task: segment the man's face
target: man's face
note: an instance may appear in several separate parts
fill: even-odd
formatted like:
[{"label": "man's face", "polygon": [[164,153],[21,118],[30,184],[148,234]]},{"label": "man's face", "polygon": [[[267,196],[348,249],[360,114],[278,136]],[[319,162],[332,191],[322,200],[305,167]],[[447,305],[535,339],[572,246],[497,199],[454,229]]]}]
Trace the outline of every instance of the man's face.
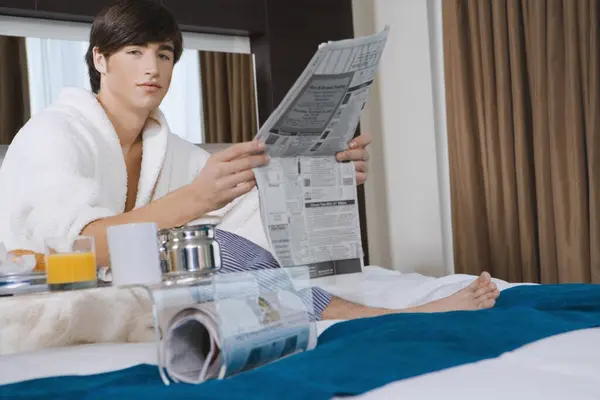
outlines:
[{"label": "man's face", "polygon": [[99,58],[97,62],[104,63],[104,70],[101,74],[101,85],[100,92],[107,91],[119,101],[136,109],[153,110],[157,108],[168,91],[174,65],[174,54],[172,41],[162,43],[150,43],[146,45],[130,45],[124,47],[110,56],[108,60]]}]

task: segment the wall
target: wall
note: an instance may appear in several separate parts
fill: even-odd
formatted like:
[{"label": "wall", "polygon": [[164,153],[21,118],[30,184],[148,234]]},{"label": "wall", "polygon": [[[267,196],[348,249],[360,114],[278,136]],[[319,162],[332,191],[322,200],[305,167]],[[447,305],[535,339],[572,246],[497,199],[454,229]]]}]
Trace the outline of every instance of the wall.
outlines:
[{"label": "wall", "polygon": [[415,272],[439,277],[453,272],[450,216],[450,199],[443,74],[443,45],[441,41],[441,0],[353,0],[354,35],[359,36],[374,33],[389,24],[390,32],[375,85],[361,119],[362,130],[373,134],[374,140],[371,150],[370,177],[365,187],[369,246],[371,264],[384,266],[405,272]]}]

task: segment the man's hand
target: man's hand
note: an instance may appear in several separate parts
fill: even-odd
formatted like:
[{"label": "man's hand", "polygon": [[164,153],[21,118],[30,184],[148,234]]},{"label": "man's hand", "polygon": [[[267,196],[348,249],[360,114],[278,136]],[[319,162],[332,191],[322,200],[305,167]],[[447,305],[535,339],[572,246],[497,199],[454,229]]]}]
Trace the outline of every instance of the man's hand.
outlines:
[{"label": "man's hand", "polygon": [[83,235],[95,237],[96,249],[96,259],[98,264],[107,266],[110,262],[106,235],[106,231],[109,226],[129,223],[148,222],[153,222],[157,224],[159,229],[170,228],[184,225],[200,217],[205,214],[221,208],[236,198],[250,191],[256,185],[252,168],[264,165],[268,162],[267,154],[259,154],[265,151],[264,144],[254,141],[234,145],[225,150],[212,155],[193,182],[160,198],[142,207],[114,216],[96,220],[87,225],[82,231]]},{"label": "man's hand", "polygon": [[337,153],[336,158],[339,161],[353,161],[355,166],[357,185],[363,184],[367,180],[369,153],[366,148],[371,142],[371,136],[367,134],[363,134],[353,139],[349,144],[349,149],[341,152]]},{"label": "man's hand", "polygon": [[190,184],[196,200],[204,210],[214,211],[223,207],[235,199],[247,193],[253,189],[256,183],[252,169],[268,163],[268,156],[262,153],[266,148],[263,142],[253,141],[236,144],[211,156],[194,181]]}]

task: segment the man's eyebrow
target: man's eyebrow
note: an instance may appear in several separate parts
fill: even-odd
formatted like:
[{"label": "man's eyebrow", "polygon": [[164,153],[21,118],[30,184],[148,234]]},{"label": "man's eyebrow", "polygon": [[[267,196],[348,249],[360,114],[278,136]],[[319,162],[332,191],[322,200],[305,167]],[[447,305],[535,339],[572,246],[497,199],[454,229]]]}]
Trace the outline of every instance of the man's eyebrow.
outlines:
[{"label": "man's eyebrow", "polygon": [[159,50],[165,50],[170,51],[174,53],[174,46],[166,44],[163,44],[159,46]]}]

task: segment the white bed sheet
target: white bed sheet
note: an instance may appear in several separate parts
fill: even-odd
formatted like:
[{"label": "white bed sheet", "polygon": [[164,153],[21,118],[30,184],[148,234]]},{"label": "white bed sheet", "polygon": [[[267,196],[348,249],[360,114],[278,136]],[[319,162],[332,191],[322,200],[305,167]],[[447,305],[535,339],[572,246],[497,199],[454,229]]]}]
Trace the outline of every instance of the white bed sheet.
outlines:
[{"label": "white bed sheet", "polygon": [[[0,384],[4,384],[37,378],[66,375],[85,375],[112,371],[143,363],[156,364],[156,346],[150,342],[142,344],[104,344],[84,345],[66,348],[49,349],[0,357]],[[333,294],[351,301],[371,306],[394,308],[402,308],[417,305],[449,295],[470,283],[475,277],[466,275],[453,275],[441,278],[432,278],[417,274],[406,274],[374,266],[364,267],[364,273],[314,279],[313,284],[329,291]],[[322,321],[317,324],[319,333],[338,321]],[[501,290],[514,285],[501,281],[496,281]]]},{"label": "white bed sheet", "polygon": [[353,398],[359,400],[401,399],[406,400],[428,400],[449,399],[472,400],[511,400],[516,399],[539,400],[600,400],[600,328],[595,328],[571,332],[551,337],[532,343],[494,359],[490,359],[412,378],[395,382]]}]

